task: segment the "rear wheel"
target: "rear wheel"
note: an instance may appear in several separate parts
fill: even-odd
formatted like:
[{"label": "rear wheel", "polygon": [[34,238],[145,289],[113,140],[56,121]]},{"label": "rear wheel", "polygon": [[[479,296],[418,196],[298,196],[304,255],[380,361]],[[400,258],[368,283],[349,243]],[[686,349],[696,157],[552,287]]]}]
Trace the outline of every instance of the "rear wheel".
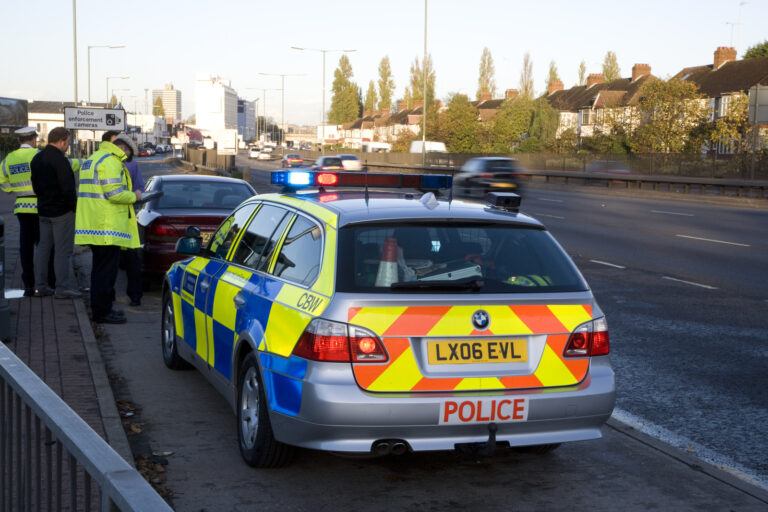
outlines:
[{"label": "rear wheel", "polygon": [[178,355],[177,344],[178,340],[176,336],[175,323],[175,315],[170,293],[167,291],[163,293],[161,328],[161,340],[163,360],[166,366],[171,369],[178,370],[189,368],[191,366]]},{"label": "rear wheel", "polygon": [[256,359],[253,353],[248,353],[241,366],[238,382],[237,425],[238,437],[241,454],[246,463],[254,467],[267,468],[282,467],[290,461],[294,453],[293,447],[277,441],[274,437],[269,417],[267,404]]}]

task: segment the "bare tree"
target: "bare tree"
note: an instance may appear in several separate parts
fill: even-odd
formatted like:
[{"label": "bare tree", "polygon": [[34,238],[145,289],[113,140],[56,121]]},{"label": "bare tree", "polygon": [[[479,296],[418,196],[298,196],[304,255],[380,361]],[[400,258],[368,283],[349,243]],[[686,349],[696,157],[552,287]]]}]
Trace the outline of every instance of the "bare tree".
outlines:
[{"label": "bare tree", "polygon": [[609,82],[616,79],[620,78],[620,70],[615,52],[611,51],[608,51],[604,59],[603,66],[603,75],[606,82]]},{"label": "bare tree", "polygon": [[523,68],[520,75],[520,96],[529,99],[533,99],[534,95],[533,68],[532,60],[531,60],[529,52],[526,52],[523,61]]},{"label": "bare tree", "polygon": [[490,92],[493,97],[496,93],[495,77],[495,69],[492,57],[489,49],[485,47],[482,53],[479,69],[478,88],[476,96],[479,100],[483,92]]},{"label": "bare tree", "polygon": [[581,86],[586,84],[586,65],[584,60],[582,60],[579,66],[578,71],[578,83],[577,85]]}]

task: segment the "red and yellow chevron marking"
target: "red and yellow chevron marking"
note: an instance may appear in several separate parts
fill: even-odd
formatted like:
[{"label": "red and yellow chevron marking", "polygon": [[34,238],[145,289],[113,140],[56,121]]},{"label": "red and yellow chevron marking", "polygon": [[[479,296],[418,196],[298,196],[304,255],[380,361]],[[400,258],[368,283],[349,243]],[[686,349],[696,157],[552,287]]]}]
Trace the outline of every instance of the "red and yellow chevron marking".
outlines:
[{"label": "red and yellow chevron marking", "polygon": [[[349,308],[348,313],[349,322],[369,328],[381,336],[391,360],[385,364],[355,364],[354,371],[358,384],[366,390],[387,392],[491,390],[536,388],[575,385],[586,377],[589,365],[589,358],[563,358],[563,351],[571,331],[577,326],[592,319],[592,306],[582,305],[478,306],[436,306]],[[500,336],[547,335],[546,344],[536,370],[530,375],[520,376],[433,378],[423,376],[413,353],[410,338],[425,337]],[[489,313],[492,322],[487,330],[479,332],[472,326],[471,317],[480,308]]]}]

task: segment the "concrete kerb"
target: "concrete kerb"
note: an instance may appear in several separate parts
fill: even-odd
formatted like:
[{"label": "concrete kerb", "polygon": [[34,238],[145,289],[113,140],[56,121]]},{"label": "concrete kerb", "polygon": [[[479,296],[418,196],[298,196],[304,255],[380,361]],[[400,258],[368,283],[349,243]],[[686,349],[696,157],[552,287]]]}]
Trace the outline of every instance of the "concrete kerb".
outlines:
[{"label": "concrete kerb", "polygon": [[614,418],[610,418],[605,426],[618,432],[687,466],[692,470],[701,472],[754,498],[764,502],[768,505],[768,491],[737,476],[686,453],[666,443],[637,430],[633,427]]},{"label": "concrete kerb", "polygon": [[134,458],[127,438],[106,371],[104,362],[83,301],[75,300],[75,309],[88,360],[88,362],[93,380],[102,422],[108,443],[130,466],[135,468]]}]

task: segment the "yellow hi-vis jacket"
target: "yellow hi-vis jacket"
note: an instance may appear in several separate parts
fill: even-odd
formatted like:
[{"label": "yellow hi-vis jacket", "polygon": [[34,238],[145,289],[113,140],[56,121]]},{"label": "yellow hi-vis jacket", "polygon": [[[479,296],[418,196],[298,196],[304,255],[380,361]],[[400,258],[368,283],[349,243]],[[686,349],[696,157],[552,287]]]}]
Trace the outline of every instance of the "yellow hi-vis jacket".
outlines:
[{"label": "yellow hi-vis jacket", "polygon": [[112,245],[128,248],[139,248],[138,228],[133,205],[136,200],[136,195],[133,191],[129,172],[121,162],[127,157],[122,150],[110,142],[102,142],[97,150],[85,162],[81,168],[75,224],[75,245]]},{"label": "yellow hi-vis jacket", "polygon": [[30,163],[32,159],[39,151],[37,148],[26,147],[22,147],[8,154],[4,160],[0,163],[0,189],[8,193],[18,193],[14,207],[14,214],[25,213],[37,214],[37,198],[34,193],[31,181],[31,170]]}]

